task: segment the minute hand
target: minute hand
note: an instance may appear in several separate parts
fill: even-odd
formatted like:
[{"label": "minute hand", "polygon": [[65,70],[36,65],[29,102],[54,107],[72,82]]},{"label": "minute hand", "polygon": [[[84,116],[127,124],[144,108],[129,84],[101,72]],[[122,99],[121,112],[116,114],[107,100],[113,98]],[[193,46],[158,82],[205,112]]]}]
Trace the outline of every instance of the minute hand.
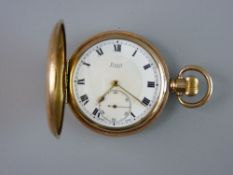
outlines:
[{"label": "minute hand", "polygon": [[141,104],[144,106],[146,106],[144,103],[131,93],[123,87],[121,85],[117,84],[116,86],[123,90],[124,91],[136,100]]}]

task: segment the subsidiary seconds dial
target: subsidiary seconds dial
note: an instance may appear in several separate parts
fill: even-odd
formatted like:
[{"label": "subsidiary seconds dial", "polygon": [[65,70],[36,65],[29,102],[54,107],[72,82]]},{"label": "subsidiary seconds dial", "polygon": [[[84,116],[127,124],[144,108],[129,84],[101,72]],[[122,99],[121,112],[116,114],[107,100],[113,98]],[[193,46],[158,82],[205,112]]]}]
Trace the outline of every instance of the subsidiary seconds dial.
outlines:
[{"label": "subsidiary seconds dial", "polygon": [[153,57],[142,47],[138,44],[125,39],[108,39],[95,43],[84,51],[78,60],[73,75],[72,86],[77,104],[81,112],[86,118],[86,119],[104,127],[111,128],[121,128],[128,127],[137,123],[144,119],[151,111],[159,99],[159,96],[161,92],[161,74],[158,65]]}]

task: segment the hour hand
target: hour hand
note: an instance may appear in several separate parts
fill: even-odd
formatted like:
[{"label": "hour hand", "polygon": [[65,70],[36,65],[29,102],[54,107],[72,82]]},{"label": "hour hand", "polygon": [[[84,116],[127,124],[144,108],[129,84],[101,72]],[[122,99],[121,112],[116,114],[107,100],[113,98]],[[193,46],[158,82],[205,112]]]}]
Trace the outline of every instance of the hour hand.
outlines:
[{"label": "hour hand", "polygon": [[102,103],[100,102],[104,101],[106,94],[108,94],[112,89],[118,85],[118,81],[116,80],[115,79],[112,83],[111,87],[97,100],[98,103]]},{"label": "hour hand", "polygon": [[100,102],[104,101],[104,96],[102,96],[98,99],[98,103],[102,103]]}]

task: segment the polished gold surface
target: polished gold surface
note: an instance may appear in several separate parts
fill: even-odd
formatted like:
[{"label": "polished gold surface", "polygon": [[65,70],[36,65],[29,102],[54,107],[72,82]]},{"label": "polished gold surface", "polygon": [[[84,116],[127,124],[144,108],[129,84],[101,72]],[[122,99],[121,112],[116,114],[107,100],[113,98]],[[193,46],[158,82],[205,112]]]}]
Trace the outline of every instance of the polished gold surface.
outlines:
[{"label": "polished gold surface", "polygon": [[170,85],[171,90],[177,94],[178,95],[183,95],[185,93],[186,87],[186,83],[187,83],[185,79],[183,77],[179,77],[173,80],[171,80]]},{"label": "polished gold surface", "polygon": [[[147,41],[143,38],[137,35],[128,32],[118,31],[111,31],[109,32],[105,32],[97,35],[93,37],[87,41],[77,49],[71,58],[69,65],[69,99],[70,105],[78,119],[87,126],[97,132],[108,135],[112,135],[116,136],[128,134],[139,130],[143,128],[152,121],[152,119],[156,118],[162,110],[167,101],[168,96],[169,92],[168,85],[169,75],[167,67],[163,59],[157,49],[156,49]],[[154,59],[158,66],[161,76],[161,91],[159,96],[158,101],[153,107],[149,114],[142,120],[135,124],[127,127],[121,128],[111,128],[100,125],[94,122],[87,117],[81,110],[75,99],[74,91],[72,83],[73,81],[75,67],[77,64],[81,56],[87,49],[100,42],[109,39],[125,39],[136,43],[145,49]],[[101,102],[101,96],[100,99]]]},{"label": "polished gold surface", "polygon": [[186,77],[185,80],[187,82],[185,91],[185,95],[190,96],[194,96],[198,94],[199,92],[199,80],[195,77]]},{"label": "polished gold surface", "polygon": [[59,21],[55,26],[52,32],[49,45],[48,54],[47,76],[46,91],[46,98],[48,121],[50,129],[54,136],[58,137],[60,135],[62,128],[64,109],[66,85],[66,52],[65,33],[64,26],[62,22],[63,21]]},{"label": "polished gold surface", "polygon": [[199,90],[199,80],[195,77],[185,77],[187,78],[180,77],[176,78],[178,79],[172,80],[171,79],[170,87],[176,94],[180,96],[186,94],[184,95],[190,96],[194,96],[198,94]]},{"label": "polished gold surface", "polygon": [[[184,106],[190,108],[194,108],[199,107],[203,105],[208,102],[212,94],[213,90],[213,86],[212,79],[208,72],[203,68],[199,66],[193,65],[188,65],[180,70],[180,71],[177,78],[175,80],[171,80],[170,85],[171,90],[177,94],[179,102]],[[207,83],[207,90],[205,94],[199,101],[195,102],[191,102],[185,101],[182,97],[183,95],[190,96],[194,96],[198,94],[199,90],[199,80],[195,77],[192,76],[184,78],[183,75],[186,71],[187,73],[189,71],[195,71],[203,75]]]}]

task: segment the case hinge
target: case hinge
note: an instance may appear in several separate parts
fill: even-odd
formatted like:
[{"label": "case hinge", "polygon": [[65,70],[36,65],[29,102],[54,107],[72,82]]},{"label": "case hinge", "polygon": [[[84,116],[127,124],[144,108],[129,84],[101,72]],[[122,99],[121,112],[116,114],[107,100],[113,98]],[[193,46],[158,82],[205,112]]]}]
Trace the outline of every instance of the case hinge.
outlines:
[{"label": "case hinge", "polygon": [[65,102],[66,104],[69,103],[69,97],[68,93],[69,89],[68,91],[69,87],[69,69],[70,59],[67,59],[66,66],[66,73],[65,88]]}]

